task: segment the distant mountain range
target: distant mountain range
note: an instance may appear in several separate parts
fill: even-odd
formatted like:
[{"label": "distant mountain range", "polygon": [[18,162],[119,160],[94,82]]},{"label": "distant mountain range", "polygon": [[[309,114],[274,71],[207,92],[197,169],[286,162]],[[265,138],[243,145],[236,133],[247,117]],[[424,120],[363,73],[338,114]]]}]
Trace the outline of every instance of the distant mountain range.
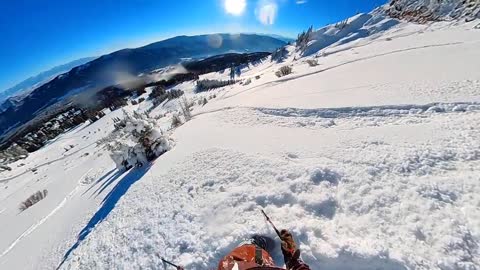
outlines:
[{"label": "distant mountain range", "polygon": [[296,39],[280,35],[272,34],[266,34],[266,35],[277,39],[283,41],[287,43],[294,42],[295,40]]},{"label": "distant mountain range", "polygon": [[210,35],[188,36],[180,36],[154,43],[138,48],[120,50],[73,68],[69,71],[58,76],[27,94],[19,100],[8,99],[2,106],[5,110],[0,113],[0,135],[4,136],[7,131],[14,130],[32,119],[50,106],[57,103],[70,95],[89,90],[100,89],[107,86],[124,82],[135,78],[142,73],[147,73],[153,70],[176,64],[187,58],[203,58],[216,55],[234,52],[238,53],[253,52],[271,52],[280,47],[284,46],[286,42],[266,35],[250,34],[214,34]]},{"label": "distant mountain range", "polygon": [[13,96],[20,95],[24,93],[34,89],[38,87],[52,79],[56,76],[63,73],[67,72],[73,68],[91,61],[95,59],[95,57],[88,57],[75,60],[70,62],[59,66],[54,67],[46,71],[42,72],[23,81],[19,83],[12,87],[0,92],[0,102],[2,102],[8,98]]}]

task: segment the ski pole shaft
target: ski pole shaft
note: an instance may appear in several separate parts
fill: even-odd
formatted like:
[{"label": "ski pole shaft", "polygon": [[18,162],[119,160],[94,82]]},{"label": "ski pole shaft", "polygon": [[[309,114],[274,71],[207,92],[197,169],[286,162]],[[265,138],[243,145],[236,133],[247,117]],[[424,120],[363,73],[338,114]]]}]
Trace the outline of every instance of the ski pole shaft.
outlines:
[{"label": "ski pole shaft", "polygon": [[163,262],[172,266],[176,268],[176,269],[180,269],[180,266],[177,265],[168,261],[163,258],[162,257],[162,262]]},{"label": "ski pole shaft", "polygon": [[264,211],[263,208],[261,211],[263,215],[264,215],[266,219],[271,225],[280,239],[281,239],[281,235],[280,233],[271,220],[268,216]]}]

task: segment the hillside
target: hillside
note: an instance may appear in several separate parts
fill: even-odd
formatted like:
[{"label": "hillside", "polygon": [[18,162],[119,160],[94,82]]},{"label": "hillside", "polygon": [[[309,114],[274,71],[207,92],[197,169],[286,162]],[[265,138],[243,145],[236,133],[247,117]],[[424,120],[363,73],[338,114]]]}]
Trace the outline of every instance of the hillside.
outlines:
[{"label": "hillside", "polygon": [[[21,99],[21,96],[26,94],[30,91],[38,87],[52,79],[58,75],[67,72],[77,66],[82,65],[86,63],[95,59],[95,57],[88,57],[80,59],[61,65],[52,68],[46,71],[40,73],[25,80],[10,88],[0,92],[0,102],[2,102],[2,106],[0,109],[1,112],[8,106],[14,106],[17,100]],[[9,103],[4,103],[4,100],[14,96]]]},{"label": "hillside", "polygon": [[270,52],[284,45],[285,42],[269,37],[251,34],[217,34],[215,35],[190,36],[181,36],[154,43],[146,46],[134,49],[126,49],[102,56],[86,64],[74,68],[68,72],[58,76],[49,82],[37,88],[11,106],[7,106],[6,110],[0,113],[0,135],[13,128],[17,128],[31,119],[42,110],[62,100],[73,93],[78,93],[93,89],[100,89],[107,86],[130,80],[141,74],[163,67],[181,62],[185,58],[197,58],[232,52]]}]

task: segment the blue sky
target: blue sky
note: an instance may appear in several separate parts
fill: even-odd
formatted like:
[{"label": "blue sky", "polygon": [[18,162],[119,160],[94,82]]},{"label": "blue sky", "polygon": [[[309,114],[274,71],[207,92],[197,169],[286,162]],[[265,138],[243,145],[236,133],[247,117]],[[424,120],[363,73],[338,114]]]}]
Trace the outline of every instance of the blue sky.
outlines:
[{"label": "blue sky", "polygon": [[0,79],[0,91],[44,70],[82,57],[97,56],[127,47],[136,47],[177,35],[190,35],[206,33],[233,32],[252,32],[277,34],[294,37],[297,33],[311,25],[317,28],[353,15],[359,12],[367,12],[387,1],[384,0],[207,0],[28,0],[0,1]]}]

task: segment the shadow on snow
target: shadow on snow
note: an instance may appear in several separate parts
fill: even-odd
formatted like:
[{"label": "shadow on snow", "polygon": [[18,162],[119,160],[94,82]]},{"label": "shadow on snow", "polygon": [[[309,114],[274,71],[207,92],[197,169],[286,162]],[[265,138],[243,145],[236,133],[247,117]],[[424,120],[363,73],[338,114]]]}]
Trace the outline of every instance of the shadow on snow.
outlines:
[{"label": "shadow on snow", "polygon": [[[104,189],[118,178],[124,175],[104,198],[101,206],[82,230],[81,230],[75,243],[64,255],[62,261],[57,268],[58,270],[70,255],[98,224],[102,222],[109,214],[113,210],[117,203],[121,198],[129,189],[134,183],[141,179],[150,168],[150,165],[138,168],[134,168],[128,171],[126,174],[118,171],[105,181],[97,195],[101,193]],[[104,176],[100,179],[106,179],[107,175],[111,174],[112,170]]]}]

